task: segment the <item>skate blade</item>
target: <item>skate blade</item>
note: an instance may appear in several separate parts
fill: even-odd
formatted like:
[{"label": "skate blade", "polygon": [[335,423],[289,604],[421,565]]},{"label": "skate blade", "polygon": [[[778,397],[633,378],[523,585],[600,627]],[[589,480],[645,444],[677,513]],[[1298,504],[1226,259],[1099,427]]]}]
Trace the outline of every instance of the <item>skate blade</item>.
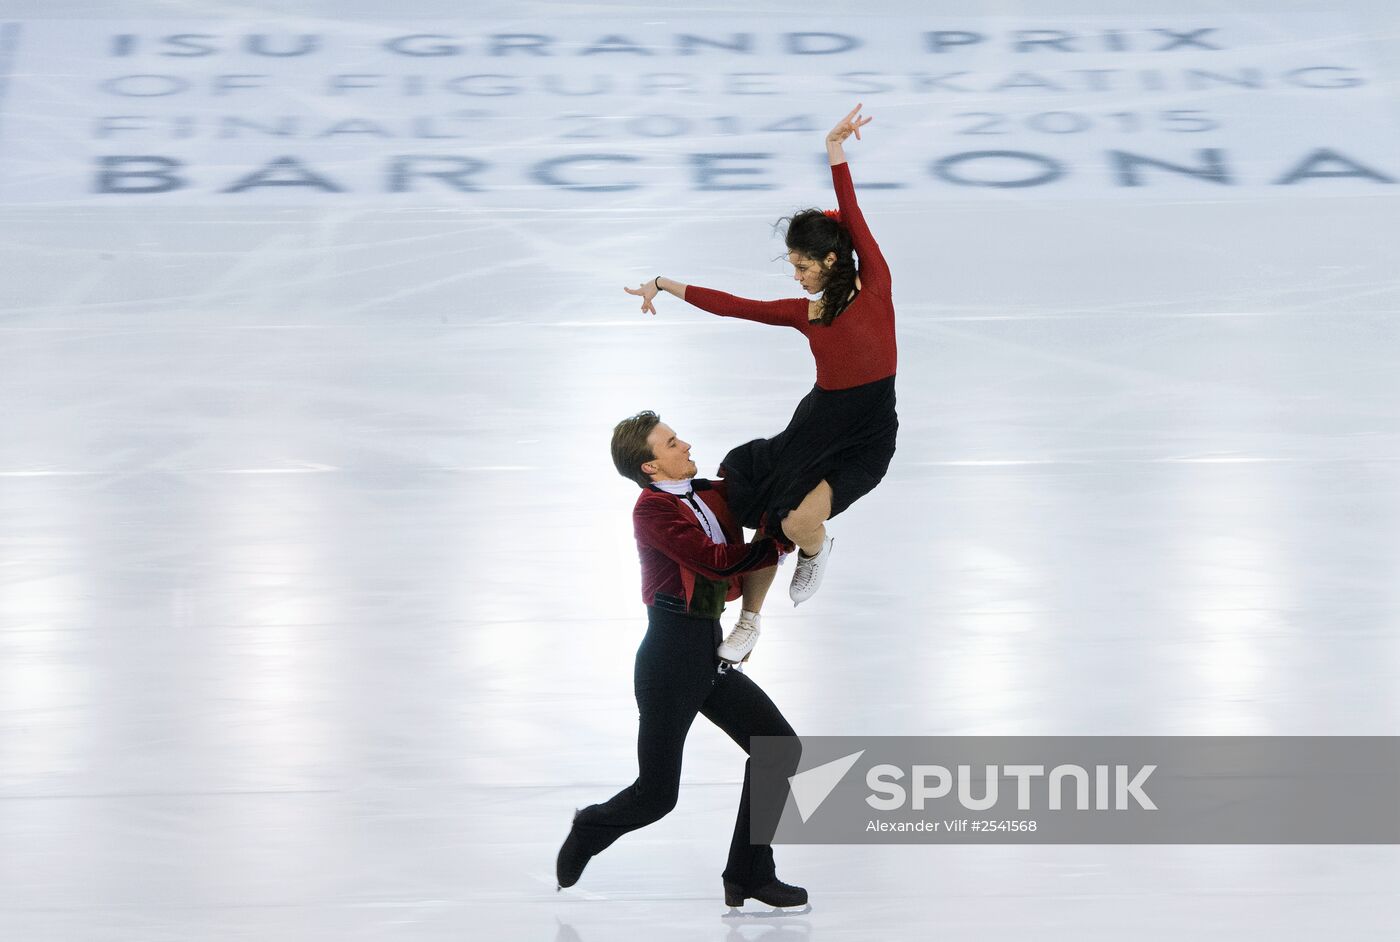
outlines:
[{"label": "skate blade", "polygon": [[765,911],[747,911],[732,907],[721,917],[727,919],[758,919],[787,918],[805,915],[812,912],[812,905],[808,903],[800,907],[780,908],[775,908]]}]

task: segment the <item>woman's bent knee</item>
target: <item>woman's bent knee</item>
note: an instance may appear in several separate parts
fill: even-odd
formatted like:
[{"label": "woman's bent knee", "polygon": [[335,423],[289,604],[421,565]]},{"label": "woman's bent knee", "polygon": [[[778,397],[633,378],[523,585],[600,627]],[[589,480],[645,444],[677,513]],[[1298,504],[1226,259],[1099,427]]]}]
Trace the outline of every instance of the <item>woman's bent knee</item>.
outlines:
[{"label": "woman's bent knee", "polygon": [[793,510],[782,521],[783,531],[789,538],[800,541],[802,537],[812,536],[821,523],[815,514],[805,513],[799,510]]}]

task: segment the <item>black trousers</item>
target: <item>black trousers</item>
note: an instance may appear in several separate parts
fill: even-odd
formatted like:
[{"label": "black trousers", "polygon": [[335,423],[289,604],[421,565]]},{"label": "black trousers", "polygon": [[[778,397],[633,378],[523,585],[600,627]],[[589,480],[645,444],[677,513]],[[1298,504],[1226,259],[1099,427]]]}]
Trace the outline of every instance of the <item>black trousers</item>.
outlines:
[{"label": "black trousers", "polygon": [[[762,689],[743,673],[730,668],[720,673],[716,647],[723,638],[718,620],[691,617],[648,608],[649,627],[635,659],[634,683],[639,715],[638,755],[639,775],[635,782],[604,803],[584,807],[574,820],[574,829],[590,854],[597,854],[626,833],[659,820],[676,806],[685,738],[697,714],[705,716],[748,753],[752,736],[796,736],[791,727]],[[750,762],[746,761],[743,790],[723,879],[749,889],[758,889],[776,877],[770,843],[750,844]],[[785,775],[794,774],[800,754],[795,739],[791,750],[781,751]]]}]

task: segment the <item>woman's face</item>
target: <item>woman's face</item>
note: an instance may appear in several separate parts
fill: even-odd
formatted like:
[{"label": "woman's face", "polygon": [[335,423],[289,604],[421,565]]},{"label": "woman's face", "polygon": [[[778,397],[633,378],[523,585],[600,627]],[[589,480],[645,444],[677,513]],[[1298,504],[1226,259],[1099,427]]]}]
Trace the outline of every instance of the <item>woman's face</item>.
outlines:
[{"label": "woman's face", "polygon": [[788,254],[789,261],[794,268],[794,276],[808,294],[818,294],[824,289],[830,270],[836,259],[834,252],[828,254],[825,260],[819,261],[811,258],[795,250],[791,250]]}]

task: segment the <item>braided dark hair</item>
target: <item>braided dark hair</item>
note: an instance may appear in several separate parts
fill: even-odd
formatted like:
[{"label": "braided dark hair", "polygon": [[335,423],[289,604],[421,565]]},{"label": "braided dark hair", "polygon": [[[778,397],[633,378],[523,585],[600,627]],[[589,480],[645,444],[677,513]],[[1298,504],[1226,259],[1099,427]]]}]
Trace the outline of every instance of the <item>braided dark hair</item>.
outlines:
[{"label": "braided dark hair", "polygon": [[846,308],[853,298],[857,273],[851,238],[845,227],[835,219],[818,209],[806,209],[779,220],[775,227],[786,224],[785,240],[788,250],[819,262],[823,261],[829,253],[835,253],[837,259],[827,273],[827,279],[820,299],[821,315],[818,322],[828,327]]}]

